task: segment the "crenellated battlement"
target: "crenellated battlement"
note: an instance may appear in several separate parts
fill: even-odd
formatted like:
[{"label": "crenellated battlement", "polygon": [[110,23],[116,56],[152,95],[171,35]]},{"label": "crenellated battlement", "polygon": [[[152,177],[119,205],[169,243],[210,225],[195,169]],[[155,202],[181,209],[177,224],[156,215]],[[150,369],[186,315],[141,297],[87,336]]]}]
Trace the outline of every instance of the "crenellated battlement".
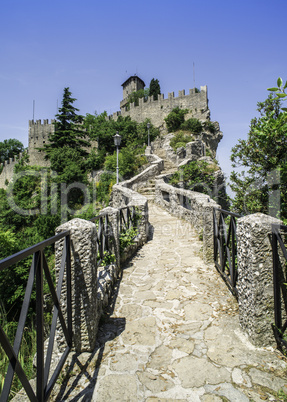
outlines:
[{"label": "crenellated battlement", "polygon": [[210,119],[210,112],[208,107],[207,86],[201,86],[199,91],[194,88],[190,89],[187,95],[184,90],[178,91],[178,96],[176,97],[174,92],[169,92],[166,99],[163,94],[158,95],[158,99],[155,101],[151,95],[147,99],[141,98],[139,100],[139,104],[131,103],[127,106],[126,99],[122,100],[120,104],[121,111],[114,113],[107,118],[117,120],[118,116],[130,116],[132,120],[136,120],[139,124],[149,118],[154,125],[158,126],[162,125],[165,117],[176,107],[189,110],[189,117],[195,117],[202,120]]},{"label": "crenellated battlement", "polygon": [[50,123],[49,120],[50,119],[43,119],[43,124],[41,119],[35,121],[33,120],[29,120],[29,127],[33,127],[34,126],[38,127],[43,125],[44,126],[50,125],[54,123],[55,121],[55,119],[51,119]]},{"label": "crenellated battlement", "polygon": [[12,178],[14,173],[14,168],[17,163],[21,160],[23,155],[22,152],[17,155],[15,155],[7,160],[0,164],[0,168],[2,169],[0,176],[0,188],[6,188],[8,184]]},{"label": "crenellated battlement", "polygon": [[0,167],[4,167],[9,165],[14,164],[14,165],[20,161],[23,155],[23,154],[21,151],[19,154],[15,155],[12,157],[11,157],[7,160],[6,160],[2,163],[0,163]]}]

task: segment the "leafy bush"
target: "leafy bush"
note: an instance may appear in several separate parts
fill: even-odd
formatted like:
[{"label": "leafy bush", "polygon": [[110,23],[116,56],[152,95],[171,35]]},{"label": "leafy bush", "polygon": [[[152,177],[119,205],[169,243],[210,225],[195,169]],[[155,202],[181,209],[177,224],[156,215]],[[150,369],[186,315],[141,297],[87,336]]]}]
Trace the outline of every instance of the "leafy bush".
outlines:
[{"label": "leafy bush", "polygon": [[[116,259],[115,254],[109,252],[110,251],[106,251],[108,250],[104,251],[104,255],[102,260],[100,266],[107,266],[115,263],[116,261]],[[100,253],[98,251],[98,258],[100,257]]]},{"label": "leafy bush", "polygon": [[171,139],[170,144],[170,145],[176,153],[176,149],[183,146],[184,147],[185,147],[187,143],[193,140],[193,137],[190,135],[185,134],[181,131],[180,131]]},{"label": "leafy bush", "polygon": [[205,161],[193,161],[183,167],[177,172],[173,174],[169,181],[170,185],[177,186],[179,182],[183,183],[184,188],[189,190],[207,194],[222,205],[225,209],[229,209],[229,199],[226,193],[224,188],[217,189],[216,182],[215,174],[219,169],[218,165],[214,162],[212,163],[208,163]]},{"label": "leafy bush", "polygon": [[100,177],[100,179],[96,184],[96,200],[103,205],[107,206],[109,201],[110,194],[112,190],[112,186],[116,183],[116,173],[108,172],[103,172]]},{"label": "leafy bush", "polygon": [[168,115],[164,120],[166,121],[167,127],[169,132],[173,132],[178,130],[180,129],[184,130],[189,131],[192,133],[197,134],[201,133],[203,128],[202,124],[199,120],[195,118],[191,118],[185,121],[184,118],[185,114],[189,111],[186,109],[180,109],[179,107],[175,107]]},{"label": "leafy bush", "polygon": [[171,132],[177,131],[181,126],[183,122],[184,124],[184,115],[189,111],[186,109],[180,109],[178,106],[171,111],[165,119],[164,119],[167,125],[168,131]]},{"label": "leafy bush", "polygon": [[[137,150],[132,147],[125,147],[120,150],[119,155],[119,173],[124,179],[128,179],[136,174],[140,166],[148,162],[146,157],[139,154],[143,150],[138,148]],[[116,165],[117,161],[116,152],[114,154],[106,157],[105,164],[104,166],[106,170],[113,172],[117,171],[116,170]]]},{"label": "leafy bush", "polygon": [[187,130],[195,134],[197,134],[201,133],[203,128],[202,125],[202,124],[198,119],[194,118],[190,118],[182,123],[181,126],[181,127],[183,130]]},{"label": "leafy bush", "polygon": [[179,181],[183,181],[184,187],[185,189],[189,189],[193,191],[196,191],[208,194],[212,191],[215,179],[212,175],[218,168],[213,165],[209,165],[206,161],[193,161],[186,165],[178,172],[177,172],[171,177],[170,182],[173,185],[177,185]]},{"label": "leafy bush", "polygon": [[134,244],[134,238],[137,236],[138,232],[135,228],[132,227],[121,233],[119,238],[120,240],[120,253],[124,253],[122,252],[129,246],[133,244]]}]

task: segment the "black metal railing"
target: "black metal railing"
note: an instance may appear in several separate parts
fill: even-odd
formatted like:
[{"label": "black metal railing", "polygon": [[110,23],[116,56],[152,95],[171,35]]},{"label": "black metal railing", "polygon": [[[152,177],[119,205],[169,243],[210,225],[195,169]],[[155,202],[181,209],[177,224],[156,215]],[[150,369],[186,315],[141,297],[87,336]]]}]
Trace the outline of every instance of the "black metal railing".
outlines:
[{"label": "black metal railing", "polygon": [[227,284],[231,292],[237,297],[237,291],[236,286],[238,273],[237,270],[237,247],[236,224],[236,220],[241,215],[213,207],[214,254],[214,262],[217,269]]},{"label": "black metal railing", "polygon": [[137,224],[138,215],[137,215],[135,206],[132,206],[128,207],[128,206],[119,209],[120,213],[120,233],[127,231],[127,230],[132,228],[136,228]]},{"label": "black metal railing", "polygon": [[106,253],[110,254],[114,253],[115,241],[112,226],[108,214],[102,214],[91,219],[91,222],[95,223],[97,227],[97,247],[98,251],[97,260],[97,266],[101,265],[106,255]]},{"label": "black metal railing", "polygon": [[272,242],[273,264],[273,276],[274,298],[274,320],[273,329],[278,348],[287,350],[287,337],[285,333],[287,328],[287,251],[285,246],[287,238],[287,226],[282,225],[272,224]]},{"label": "black metal railing", "polygon": [[[33,256],[21,311],[13,346],[11,344],[1,325],[0,328],[0,344],[8,357],[10,362],[8,368],[1,396],[1,401],[7,401],[9,396],[12,384],[13,378],[16,373],[26,393],[31,401],[47,401],[72,346],[72,323],[71,300],[71,268],[70,245],[70,232],[66,231],[0,261],[0,271],[6,269],[30,256]],[[36,319],[37,353],[36,390],[33,390],[18,358],[32,293],[34,288],[36,288]],[[44,252],[44,249],[54,244],[64,238],[64,244],[62,254],[61,265],[58,279],[57,288],[55,289],[53,281]],[[50,329],[49,342],[46,356],[44,356],[44,294],[43,290],[44,276],[50,291],[54,306],[53,314]],[[57,321],[58,319],[62,328],[66,343],[66,347],[54,372],[50,374],[50,368]],[[65,283],[67,299],[64,304],[67,306],[67,316],[65,319],[61,308],[60,299],[63,283]]]}]

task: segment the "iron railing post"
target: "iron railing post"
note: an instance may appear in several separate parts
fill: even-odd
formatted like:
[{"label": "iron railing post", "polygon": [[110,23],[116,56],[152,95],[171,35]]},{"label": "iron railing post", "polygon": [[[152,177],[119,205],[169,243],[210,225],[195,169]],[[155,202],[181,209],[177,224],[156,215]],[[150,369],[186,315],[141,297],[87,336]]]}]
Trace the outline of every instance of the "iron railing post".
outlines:
[{"label": "iron railing post", "polygon": [[36,266],[36,317],[37,339],[37,394],[37,398],[39,402],[44,401],[44,331],[43,308],[43,258],[42,251],[38,251],[35,260],[37,265]]}]

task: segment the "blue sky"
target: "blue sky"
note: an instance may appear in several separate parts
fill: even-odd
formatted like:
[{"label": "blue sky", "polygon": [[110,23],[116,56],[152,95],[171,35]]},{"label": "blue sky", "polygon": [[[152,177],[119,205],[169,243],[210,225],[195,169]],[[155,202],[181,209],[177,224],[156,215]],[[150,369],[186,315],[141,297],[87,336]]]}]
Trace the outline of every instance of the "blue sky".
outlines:
[{"label": "blue sky", "polygon": [[218,159],[225,173],[230,173],[230,151],[240,138],[246,138],[249,128],[250,120],[257,115],[256,104],[268,96],[267,87],[274,86],[278,77],[287,80],[286,24],[287,0],[237,0],[147,0],[143,2],[126,0],[119,1],[61,0],[38,1],[32,0],[10,0],[1,3],[0,28],[0,141],[9,138],[16,138],[28,145],[28,122],[33,116],[33,100],[35,100],[35,119],[53,119],[62,98],[63,88],[68,86],[77,100],[76,105],[82,114],[107,111],[111,113],[119,109],[119,104],[122,98],[122,81],[136,73],[148,84],[153,77],[159,79],[162,91],[166,97],[169,92],[193,88],[193,63],[195,63],[195,83],[197,87],[207,84],[211,119],[218,121],[224,136],[218,148]]}]

